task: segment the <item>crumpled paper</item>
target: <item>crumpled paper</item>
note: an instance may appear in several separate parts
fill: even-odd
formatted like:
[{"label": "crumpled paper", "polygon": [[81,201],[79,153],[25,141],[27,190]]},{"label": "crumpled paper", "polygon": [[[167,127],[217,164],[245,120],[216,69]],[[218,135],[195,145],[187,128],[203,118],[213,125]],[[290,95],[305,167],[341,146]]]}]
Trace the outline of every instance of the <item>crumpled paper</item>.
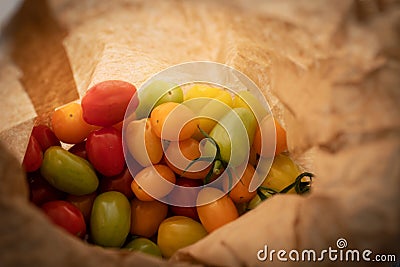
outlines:
[{"label": "crumpled paper", "polygon": [[[22,9],[11,22],[6,31],[8,58],[3,65],[16,67],[20,71],[9,84],[23,87],[29,98],[15,90],[4,100],[10,107],[11,99],[22,99],[20,103],[39,114],[40,120],[44,121],[53,108],[80,97],[91,84],[106,79],[115,78],[127,80],[138,86],[153,74],[169,66],[188,61],[209,60],[229,65],[248,75],[263,92],[276,116],[282,121],[287,131],[289,150],[298,163],[316,175],[311,194],[305,197],[278,195],[265,202],[259,207],[211,234],[197,243],[178,252],[167,262],[160,262],[138,254],[126,254],[86,245],[52,227],[34,207],[28,204],[22,176],[15,173],[16,165],[8,154],[2,154],[2,193],[0,197],[2,219],[0,229],[15,229],[0,232],[0,265],[21,266],[32,264],[44,266],[64,265],[99,266],[111,265],[134,266],[186,263],[216,266],[279,266],[286,263],[278,260],[261,262],[256,255],[266,244],[269,249],[316,249],[336,248],[338,238],[346,239],[349,248],[370,249],[375,254],[399,254],[400,190],[400,125],[398,103],[400,99],[399,31],[400,11],[398,1],[249,1],[100,1],[50,0],[46,1],[26,1]],[[15,157],[21,161],[34,114],[28,119],[3,126],[0,138]],[[324,266],[336,266],[342,264],[365,265],[363,262],[335,262],[325,259]],[[32,14],[41,14],[42,23],[32,24]],[[48,58],[48,52],[40,47],[50,47],[56,56]],[[39,96],[46,95],[44,89],[51,93],[43,104]],[[19,142],[12,142],[11,136],[20,136]],[[3,114],[10,114],[12,108],[5,108]],[[36,69],[26,63],[38,62]],[[308,267],[312,262],[299,262]]]}]

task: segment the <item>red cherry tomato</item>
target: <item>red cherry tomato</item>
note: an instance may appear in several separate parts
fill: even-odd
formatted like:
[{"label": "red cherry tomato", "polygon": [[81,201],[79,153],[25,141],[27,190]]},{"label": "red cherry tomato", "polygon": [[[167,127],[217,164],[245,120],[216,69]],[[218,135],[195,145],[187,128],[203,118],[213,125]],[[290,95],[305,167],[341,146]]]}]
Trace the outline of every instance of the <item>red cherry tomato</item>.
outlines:
[{"label": "red cherry tomato", "polygon": [[83,142],[73,145],[72,147],[68,149],[68,151],[82,158],[87,160],[88,158],[87,159],[86,145],[86,141],[83,141]]},{"label": "red cherry tomato", "polygon": [[61,144],[59,140],[54,133],[48,126],[44,125],[36,125],[38,126],[34,126],[32,132],[32,136],[34,136],[39,143],[41,147],[43,152],[46,150],[51,146],[61,146]]},{"label": "red cherry tomato", "polygon": [[35,171],[39,169],[42,163],[43,159],[43,154],[42,149],[39,143],[36,139],[36,138],[31,135],[28,143],[27,150],[26,150],[22,165],[26,172],[31,172]]},{"label": "red cherry tomato", "polygon": [[102,174],[106,176],[114,176],[119,174],[123,171],[125,166],[125,162],[122,144],[122,136],[121,132],[112,127],[107,127],[91,132],[89,135],[86,142],[86,147],[87,155],[89,160],[92,164],[94,168]]},{"label": "red cherry tomato", "polygon": [[[133,85],[127,82],[115,80],[111,80],[98,83],[90,88],[82,99],[81,105],[83,110],[83,117],[86,122],[90,124],[104,127],[111,126],[118,123],[123,120],[126,110],[131,99],[136,94],[136,87]],[[138,102],[136,97],[133,105],[137,106]]]},{"label": "red cherry tomato", "polygon": [[40,174],[40,172],[36,172],[28,174],[28,178],[30,193],[30,201],[38,206],[42,205],[43,203],[55,200],[60,200],[64,198],[65,197],[65,193],[58,190],[49,184]]},{"label": "red cherry tomato", "polygon": [[129,199],[133,198],[134,195],[131,189],[131,184],[133,180],[133,177],[132,177],[128,168],[124,168],[126,169],[121,173],[115,176],[109,177],[104,177],[101,179],[99,188],[101,193],[109,191],[116,191],[120,192],[126,196]]},{"label": "red cherry tomato", "polygon": [[[186,207],[174,206],[170,205],[170,211],[175,215],[180,216],[184,216],[189,217],[195,220],[199,221],[199,219],[196,207]],[[177,185],[185,187],[198,187],[203,185],[202,180],[194,179],[181,178],[177,178],[176,182],[176,186]],[[172,198],[181,198],[186,196],[178,195],[174,194],[174,191],[170,193],[169,197]]]},{"label": "red cherry tomato", "polygon": [[83,238],[86,233],[86,226],[84,218],[81,211],[77,207],[70,203],[66,201],[59,200],[57,201],[51,201],[46,203],[42,205],[42,209],[45,213],[51,220],[55,224],[63,228],[73,235]]}]

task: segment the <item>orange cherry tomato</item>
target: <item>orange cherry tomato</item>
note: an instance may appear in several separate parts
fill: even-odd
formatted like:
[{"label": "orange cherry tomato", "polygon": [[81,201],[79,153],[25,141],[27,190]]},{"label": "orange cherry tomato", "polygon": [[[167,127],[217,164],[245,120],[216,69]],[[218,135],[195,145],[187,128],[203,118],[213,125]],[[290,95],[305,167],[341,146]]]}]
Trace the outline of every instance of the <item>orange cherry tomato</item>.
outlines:
[{"label": "orange cherry tomato", "polygon": [[[257,193],[257,191],[249,192],[249,186],[252,180],[254,175],[257,175],[253,166],[249,164],[247,164],[242,175],[240,179],[232,189],[229,193],[229,197],[237,204],[244,203],[250,201]],[[227,184],[228,179],[225,179],[226,183],[223,185],[227,188],[229,187],[228,182]],[[240,168],[235,168],[238,169]]]},{"label": "orange cherry tomato", "polygon": [[177,174],[182,177],[194,179],[204,179],[208,173],[211,167],[209,163],[205,162],[196,162],[189,168],[185,172],[185,170],[189,165],[192,161],[201,156],[201,153],[199,147],[199,142],[192,138],[190,138],[185,140],[177,142],[171,142],[165,152],[165,161],[170,168]]},{"label": "orange cherry tomato", "polygon": [[271,153],[272,149],[271,144],[274,144],[271,141],[274,136],[274,126],[275,128],[276,141],[275,156],[282,152],[287,150],[287,145],[286,132],[276,119],[271,116],[266,116],[260,123],[260,124],[256,131],[255,136],[253,143],[253,148],[255,149],[256,153],[262,156],[268,157],[272,156]]},{"label": "orange cherry tomato", "polygon": [[159,164],[155,165],[149,166],[140,171],[134,178],[131,185],[131,188],[136,197],[140,200],[145,201],[151,201],[162,198],[169,194],[171,192],[176,181],[176,178],[174,173],[169,167],[164,165]]},{"label": "orange cherry tomato", "polygon": [[213,201],[207,204],[203,205],[198,205],[197,210],[200,220],[205,229],[209,233],[238,218],[239,216],[238,212],[234,203],[228,195],[225,195],[218,199],[217,200],[212,200],[223,194],[222,190],[210,187],[206,187],[199,192],[197,199],[197,204],[205,203],[211,200]]},{"label": "orange cherry tomato", "polygon": [[153,236],[157,232],[158,228],[161,223],[167,216],[168,210],[168,206],[162,202],[156,201],[142,201],[134,198],[131,202],[131,225],[130,234],[137,235],[149,238]]},{"label": "orange cherry tomato", "polygon": [[184,140],[190,138],[195,132],[197,128],[197,120],[193,111],[186,106],[175,102],[166,102],[154,108],[150,115],[150,121],[152,125],[154,131],[157,136],[163,139],[173,141]]},{"label": "orange cherry tomato", "polygon": [[55,134],[60,141],[67,143],[74,144],[82,142],[88,135],[92,131],[99,128],[95,126],[90,125],[83,120],[82,113],[82,109],[81,105],[77,103],[72,102],[54,111],[52,118],[52,128]]}]

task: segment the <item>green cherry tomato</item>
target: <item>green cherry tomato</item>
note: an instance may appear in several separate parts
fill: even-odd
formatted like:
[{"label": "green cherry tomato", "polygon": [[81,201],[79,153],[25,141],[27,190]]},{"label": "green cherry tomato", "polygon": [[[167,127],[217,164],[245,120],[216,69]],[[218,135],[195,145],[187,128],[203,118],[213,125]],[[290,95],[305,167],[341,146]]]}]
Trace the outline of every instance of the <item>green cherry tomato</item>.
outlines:
[{"label": "green cherry tomato", "polygon": [[148,239],[147,238],[139,237],[140,238],[136,238],[128,243],[124,248],[128,249],[130,251],[138,251],[161,258],[162,254],[160,248],[155,243]]},{"label": "green cherry tomato", "polygon": [[88,161],[65,150],[58,146],[52,146],[46,150],[41,168],[41,174],[52,186],[64,192],[75,195],[84,195],[92,193],[97,189],[99,182],[96,174],[93,168]]},{"label": "green cherry tomato", "polygon": [[206,236],[207,232],[202,225],[198,222],[190,218],[182,216],[174,216],[166,219],[160,224],[158,232],[157,243],[161,250],[163,256],[168,258],[172,256],[176,251],[182,248],[190,245],[196,242]]},{"label": "green cherry tomato", "polygon": [[97,196],[93,204],[90,221],[91,235],[94,243],[101,246],[110,247],[120,247],[123,245],[130,230],[131,216],[130,204],[127,198],[122,193],[114,191],[108,191]]},{"label": "green cherry tomato", "polygon": [[[230,163],[233,168],[243,163],[248,155],[251,145],[253,141],[257,123],[253,114],[248,108],[234,108],[227,113],[211,131],[209,135],[217,144],[220,149],[221,159],[226,162]],[[209,141],[205,144],[204,150],[205,154],[213,156],[216,150],[214,144]]]},{"label": "green cherry tomato", "polygon": [[151,110],[162,103],[171,102],[181,103],[183,100],[183,93],[182,88],[172,83],[159,80],[157,80],[152,82],[146,87],[138,92],[139,96],[139,104],[135,112],[136,116],[136,119],[141,119],[149,116]]}]

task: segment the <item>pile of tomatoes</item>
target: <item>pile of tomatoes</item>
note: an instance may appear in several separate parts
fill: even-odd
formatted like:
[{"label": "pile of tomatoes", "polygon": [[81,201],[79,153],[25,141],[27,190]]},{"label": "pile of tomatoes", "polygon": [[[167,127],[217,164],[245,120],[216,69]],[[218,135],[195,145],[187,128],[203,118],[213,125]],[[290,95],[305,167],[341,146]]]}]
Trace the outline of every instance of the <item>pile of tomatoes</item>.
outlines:
[{"label": "pile of tomatoes", "polygon": [[[105,81],[90,88],[79,103],[73,102],[59,108],[53,112],[50,127],[38,124],[33,128],[23,162],[30,188],[30,200],[36,205],[57,225],[74,235],[96,245],[137,250],[157,256],[169,258],[176,250],[194,243],[216,229],[230,222],[275,193],[303,193],[308,191],[310,184],[297,166],[284,152],[287,148],[285,131],[249,91],[244,91],[234,94],[223,88],[202,84],[191,85],[187,90],[161,81],[155,81],[139,93],[132,84],[121,81]],[[177,194],[174,185],[187,188],[199,188],[195,196],[190,196],[190,204],[177,205],[187,196]],[[260,171],[264,161],[271,161],[271,146],[273,161],[270,171]],[[249,186],[254,176],[261,181],[257,190],[250,191]],[[202,187],[224,177],[221,187]],[[269,139],[276,136],[276,141],[269,145]]]}]

